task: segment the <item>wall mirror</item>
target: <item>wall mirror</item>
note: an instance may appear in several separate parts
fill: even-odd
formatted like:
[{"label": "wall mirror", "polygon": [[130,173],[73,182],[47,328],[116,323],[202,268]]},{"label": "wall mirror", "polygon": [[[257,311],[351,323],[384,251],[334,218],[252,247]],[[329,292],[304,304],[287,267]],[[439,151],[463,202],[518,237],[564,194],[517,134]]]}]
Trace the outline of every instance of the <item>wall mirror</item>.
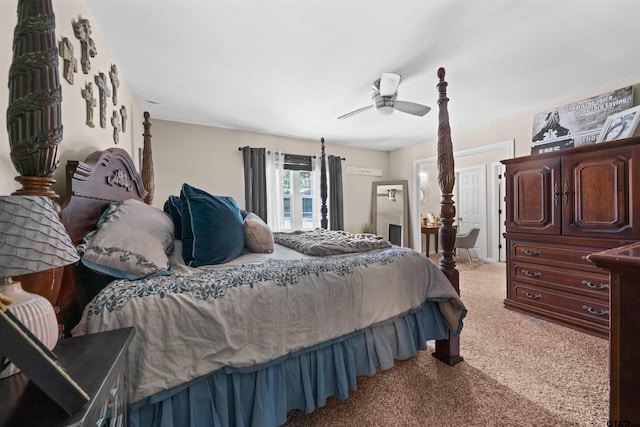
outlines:
[{"label": "wall mirror", "polygon": [[408,180],[398,180],[396,181],[380,181],[372,183],[372,224],[373,232],[384,237],[389,240],[394,244],[400,246],[409,246],[409,211]]}]

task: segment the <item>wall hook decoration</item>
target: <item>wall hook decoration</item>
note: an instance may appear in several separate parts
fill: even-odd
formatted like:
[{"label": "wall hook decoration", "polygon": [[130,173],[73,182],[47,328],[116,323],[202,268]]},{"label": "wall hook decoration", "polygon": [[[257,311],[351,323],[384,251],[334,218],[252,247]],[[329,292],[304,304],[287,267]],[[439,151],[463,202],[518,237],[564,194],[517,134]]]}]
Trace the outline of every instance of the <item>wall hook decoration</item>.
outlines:
[{"label": "wall hook decoration", "polygon": [[90,59],[97,55],[97,51],[94,40],[90,37],[92,32],[90,24],[88,20],[79,16],[77,21],[72,21],[72,25],[75,37],[81,42],[81,64],[83,73],[88,74],[91,68]]},{"label": "wall hook decoration", "polygon": [[74,48],[73,46],[67,37],[63,37],[58,46],[59,54],[63,59],[63,76],[68,83],[72,85],[74,84],[74,75],[77,71],[77,60],[74,55]]}]

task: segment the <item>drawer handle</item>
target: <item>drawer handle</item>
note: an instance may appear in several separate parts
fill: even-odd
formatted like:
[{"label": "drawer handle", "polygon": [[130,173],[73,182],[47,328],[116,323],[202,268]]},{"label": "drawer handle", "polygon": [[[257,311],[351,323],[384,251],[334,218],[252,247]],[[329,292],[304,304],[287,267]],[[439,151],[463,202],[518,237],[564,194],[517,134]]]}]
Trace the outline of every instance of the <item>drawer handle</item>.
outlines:
[{"label": "drawer handle", "polygon": [[521,271],[525,276],[532,277],[541,277],[542,275],[542,273],[538,272],[532,273],[527,270],[523,269]]},{"label": "drawer handle", "polygon": [[563,193],[563,206],[566,206],[568,202],[569,194],[569,189],[568,182],[566,181],[564,182]]},{"label": "drawer handle", "polygon": [[557,181],[554,184],[554,206],[558,206],[559,194],[560,194]]},{"label": "drawer handle", "polygon": [[585,280],[584,279],[581,283],[586,286],[592,289],[600,290],[609,288],[609,284],[603,283],[605,284],[596,285],[592,284],[592,282]]},{"label": "drawer handle", "polygon": [[586,305],[583,305],[582,308],[590,313],[590,314],[599,316],[608,315],[610,311],[606,310],[600,310],[599,312],[591,307]]},{"label": "drawer handle", "polygon": [[540,250],[532,251],[528,249],[522,249],[522,253],[529,256],[538,256],[542,254],[542,253]]},{"label": "drawer handle", "polygon": [[530,293],[527,291],[523,291],[523,294],[527,297],[533,299],[542,299],[542,295],[540,294],[536,294],[534,295]]}]

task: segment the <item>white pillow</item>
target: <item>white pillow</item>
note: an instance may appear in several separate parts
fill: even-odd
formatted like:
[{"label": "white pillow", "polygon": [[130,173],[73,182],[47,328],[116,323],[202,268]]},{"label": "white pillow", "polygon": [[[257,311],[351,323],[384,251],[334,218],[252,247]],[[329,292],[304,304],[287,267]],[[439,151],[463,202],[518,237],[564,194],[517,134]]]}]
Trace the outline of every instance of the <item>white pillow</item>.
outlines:
[{"label": "white pillow", "polygon": [[272,232],[266,223],[256,214],[249,212],[244,220],[244,226],[245,246],[249,248],[252,252],[263,253],[271,253],[274,249],[274,240]]},{"label": "white pillow", "polygon": [[174,231],[173,221],[170,216],[161,210],[135,199],[130,199],[123,202],[118,202],[111,205],[97,224],[97,229],[86,237],[84,242],[78,249],[83,253],[81,259],[84,265],[93,270],[113,277],[133,280],[142,278],[154,274],[167,274],[170,266],[168,255],[173,251]]}]

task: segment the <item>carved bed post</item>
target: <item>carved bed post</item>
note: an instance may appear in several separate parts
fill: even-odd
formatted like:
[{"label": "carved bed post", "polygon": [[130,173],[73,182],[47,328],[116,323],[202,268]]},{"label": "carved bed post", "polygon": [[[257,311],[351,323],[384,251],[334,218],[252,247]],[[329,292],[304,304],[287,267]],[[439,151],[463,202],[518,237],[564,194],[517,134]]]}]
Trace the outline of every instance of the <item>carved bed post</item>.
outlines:
[{"label": "carved bed post", "polygon": [[321,229],[328,229],[327,206],[327,175],[325,157],[325,149],[324,138],[321,138],[321,180],[320,184],[321,202]]},{"label": "carved bed post", "polygon": [[152,204],[154,193],[154,176],[152,152],[151,141],[151,134],[150,132],[151,124],[149,120],[150,114],[145,111],[143,115],[145,119],[143,123],[144,129],[143,137],[144,137],[143,147],[142,166],[141,174],[145,190],[146,188],[147,194],[144,200],[148,205]]},{"label": "carved bed post", "polygon": [[[455,267],[454,250],[456,230],[453,226],[456,211],[453,199],[453,189],[455,181],[454,160],[448,111],[447,107],[449,99],[446,93],[447,83],[444,79],[445,75],[445,68],[439,68],[438,73],[439,81],[437,85],[439,93],[438,103],[439,107],[438,146],[437,164],[438,168],[438,179],[442,195],[440,212],[441,224],[439,231],[439,239],[441,243],[441,249],[442,257],[440,261],[440,269],[447,277],[459,294],[459,273]],[[436,341],[436,350],[432,355],[447,364],[453,365],[463,360],[459,353],[460,349],[459,337],[449,334],[449,339]]]},{"label": "carved bed post", "polygon": [[51,0],[19,0],[17,10],[18,20],[14,31],[13,48],[13,58],[9,72],[9,103],[6,115],[7,128],[11,150],[11,159],[19,175],[15,178],[23,187],[12,194],[18,195],[45,195],[56,201],[60,197],[49,187],[56,182],[52,177],[58,165],[58,153],[63,133],[61,113],[62,89],[59,81],[57,44],[55,30],[55,18]]}]

